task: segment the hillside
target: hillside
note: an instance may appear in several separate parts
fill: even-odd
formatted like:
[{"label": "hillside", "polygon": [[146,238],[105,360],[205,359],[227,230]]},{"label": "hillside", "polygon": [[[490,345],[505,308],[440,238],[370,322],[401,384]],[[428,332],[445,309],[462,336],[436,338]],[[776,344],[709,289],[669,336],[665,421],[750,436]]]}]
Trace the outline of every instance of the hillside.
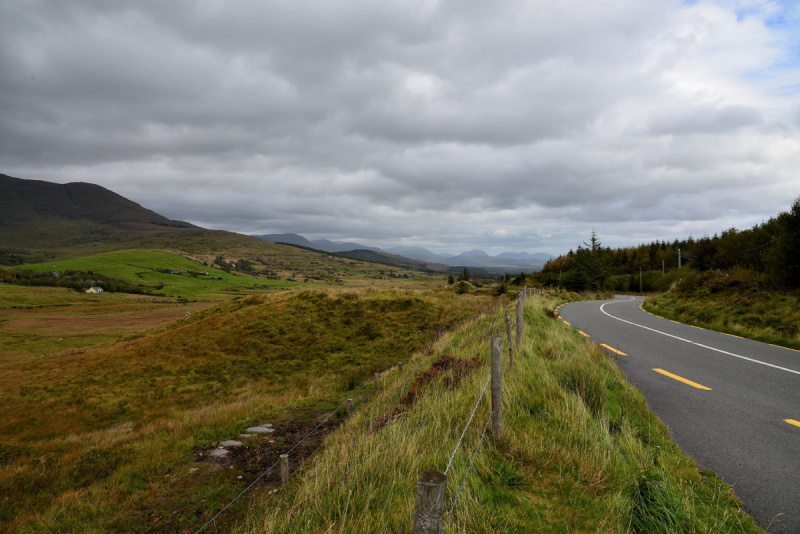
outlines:
[{"label": "hillside", "polygon": [[140,248],[180,250],[189,253],[221,253],[244,254],[249,251],[268,251],[281,250],[280,246],[252,237],[225,231],[203,229],[185,222],[171,220],[98,185],[85,183],[58,184],[36,180],[25,180],[0,174],[0,250],[0,264],[30,263],[50,259],[72,258],[119,250]]}]

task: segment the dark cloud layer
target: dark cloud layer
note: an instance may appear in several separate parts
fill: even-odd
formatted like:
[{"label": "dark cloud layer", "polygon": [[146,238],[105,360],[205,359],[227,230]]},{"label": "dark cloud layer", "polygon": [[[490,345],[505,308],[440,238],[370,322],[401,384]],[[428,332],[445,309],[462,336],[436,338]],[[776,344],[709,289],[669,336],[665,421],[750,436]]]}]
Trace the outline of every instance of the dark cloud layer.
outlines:
[{"label": "dark cloud layer", "polygon": [[582,241],[594,225],[608,245],[713,232],[732,226],[749,226],[785,208],[800,191],[800,128],[798,62],[788,59],[797,46],[798,12],[793,6],[747,0],[702,1],[692,4],[670,0],[543,1],[418,1],[126,2],[87,1],[64,3],[30,0],[5,2],[0,8],[0,158],[2,172],[26,178],[99,183],[173,218],[246,233],[297,232],[315,238],[352,239],[376,245],[418,244],[451,251],[474,248],[561,252]]}]

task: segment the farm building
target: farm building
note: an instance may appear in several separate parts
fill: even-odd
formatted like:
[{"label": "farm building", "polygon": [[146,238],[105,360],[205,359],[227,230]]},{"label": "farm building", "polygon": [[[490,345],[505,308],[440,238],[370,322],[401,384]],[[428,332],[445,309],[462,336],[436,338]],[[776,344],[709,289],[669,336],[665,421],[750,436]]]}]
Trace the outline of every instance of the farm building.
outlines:
[{"label": "farm building", "polygon": [[104,290],[100,287],[97,287],[93,286],[86,290],[86,293],[93,293],[91,294],[102,293],[103,291]]}]

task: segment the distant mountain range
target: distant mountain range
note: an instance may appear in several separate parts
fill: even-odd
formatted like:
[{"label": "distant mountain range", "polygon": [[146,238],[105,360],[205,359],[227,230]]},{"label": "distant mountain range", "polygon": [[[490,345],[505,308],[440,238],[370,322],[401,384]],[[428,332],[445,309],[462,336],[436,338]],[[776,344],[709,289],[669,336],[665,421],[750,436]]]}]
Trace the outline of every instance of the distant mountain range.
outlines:
[{"label": "distant mountain range", "polygon": [[355,250],[367,250],[385,252],[379,248],[372,247],[350,242],[338,243],[326,239],[311,241],[300,235],[292,233],[287,233],[283,234],[276,234],[254,235],[252,237],[260,238],[270,242],[294,244],[328,252],[343,252]]},{"label": "distant mountain range", "polygon": [[505,252],[492,257],[483,250],[473,250],[454,255],[437,253],[421,247],[393,247],[385,249],[363,245],[352,242],[336,242],[325,239],[312,241],[300,235],[292,233],[284,234],[270,234],[253,236],[273,242],[280,242],[294,244],[328,252],[344,252],[356,250],[367,250],[380,253],[386,253],[431,263],[462,267],[479,267],[497,271],[513,272],[517,270],[540,270],[544,263],[556,257],[548,253]]}]

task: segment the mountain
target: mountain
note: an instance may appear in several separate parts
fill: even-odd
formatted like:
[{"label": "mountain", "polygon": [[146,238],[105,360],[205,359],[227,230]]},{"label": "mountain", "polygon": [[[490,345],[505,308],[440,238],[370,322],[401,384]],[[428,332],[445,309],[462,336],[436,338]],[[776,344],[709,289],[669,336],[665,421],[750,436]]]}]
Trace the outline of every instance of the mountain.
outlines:
[{"label": "mountain", "polygon": [[126,222],[183,228],[198,228],[188,223],[171,220],[98,185],[80,182],[76,183],[60,184],[36,180],[24,180],[0,174],[0,228],[34,224],[47,220],[91,221],[101,224],[110,224]]},{"label": "mountain", "polygon": [[28,258],[24,261],[41,261],[42,256],[54,259],[62,259],[93,255],[119,250],[144,248],[180,250],[187,253],[234,253],[242,257],[250,251],[276,251],[275,246],[260,239],[225,231],[204,229],[186,222],[171,220],[99,185],[87,183],[58,184],[44,181],[22,179],[0,174],[0,248],[11,249]]},{"label": "mountain", "polygon": [[434,262],[430,262],[393,254],[383,251],[367,250],[362,249],[358,250],[353,250],[333,253],[337,256],[366,261],[376,262],[400,267],[429,270],[438,271],[447,271],[450,267],[445,264]]},{"label": "mountain", "polygon": [[470,251],[464,252],[458,255],[458,257],[489,257],[489,255],[485,252],[481,250],[474,250]]},{"label": "mountain", "polygon": [[457,267],[486,267],[489,271],[500,272],[516,272],[525,271],[529,272],[541,270],[542,266],[555,256],[545,253],[505,252],[493,257],[480,250],[467,251],[457,255],[448,255],[435,253],[422,247],[393,247],[385,250],[391,253],[425,261],[439,263]]},{"label": "mountain", "polygon": [[282,234],[275,234],[253,235],[254,237],[277,243],[287,243],[306,247],[327,252],[342,252],[356,250],[368,250],[378,252],[384,252],[379,248],[366,246],[357,243],[349,242],[340,243],[324,239],[312,241],[300,235],[292,233],[286,233]]},{"label": "mountain", "polygon": [[254,235],[250,236],[257,238],[276,243],[287,243],[312,248],[319,248],[306,238],[297,234],[291,233],[286,233],[282,234],[276,234]]},{"label": "mountain", "polygon": [[442,263],[443,259],[448,258],[449,255],[435,253],[425,248],[419,247],[392,247],[385,250],[389,253],[429,262]]},{"label": "mountain", "polygon": [[339,243],[325,239],[312,241],[314,247],[329,252],[342,252],[356,250],[367,250],[379,252],[383,252],[381,248],[367,246],[356,243],[350,242]]},{"label": "mountain", "polygon": [[536,253],[530,254],[526,252],[505,252],[495,256],[495,258],[522,259],[528,259],[539,260],[547,262],[556,257],[552,255],[545,253]]}]

